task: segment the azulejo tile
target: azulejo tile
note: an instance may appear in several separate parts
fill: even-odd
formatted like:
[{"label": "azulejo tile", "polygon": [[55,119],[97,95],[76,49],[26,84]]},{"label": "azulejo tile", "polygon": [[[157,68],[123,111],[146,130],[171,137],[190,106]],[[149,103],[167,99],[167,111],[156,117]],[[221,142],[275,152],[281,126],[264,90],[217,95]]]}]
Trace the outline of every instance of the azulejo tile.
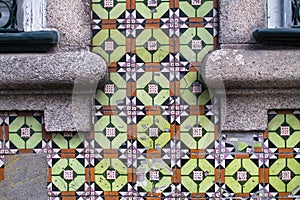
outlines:
[{"label": "azulejo tile", "polygon": [[294,113],[291,111],[286,111],[286,113],[281,113],[277,114],[274,110],[273,112],[269,112],[268,134],[269,145],[270,147],[281,148],[296,148],[300,146],[300,116],[296,110]]},{"label": "azulejo tile", "polygon": [[217,139],[213,122],[207,118],[208,117],[202,115],[196,116],[191,116],[191,115],[181,124],[180,129],[180,140],[189,150],[193,149],[204,150],[209,149],[213,149],[214,147],[214,141]]},{"label": "azulejo tile", "polygon": [[41,113],[31,113],[9,113],[8,117],[9,122],[8,127],[8,134],[5,135],[9,137],[4,139],[8,142],[6,142],[5,147],[11,153],[40,152],[41,149],[45,148],[45,144],[46,134],[43,127],[43,119]]},{"label": "azulejo tile", "polygon": [[47,188],[49,196],[90,196],[90,170],[89,163],[86,158],[86,154],[74,153],[70,153],[72,152],[67,153],[63,151],[63,153],[53,154],[48,153],[48,183]]},{"label": "azulejo tile", "polygon": [[236,158],[230,162],[231,163],[227,165],[224,170],[220,168],[220,182],[225,183],[226,187],[226,193],[229,193],[231,197],[232,196],[238,197],[239,196],[247,196],[249,197],[254,195],[254,193],[258,191],[259,185],[259,178],[260,172],[258,166],[258,159],[242,158]]},{"label": "azulejo tile", "polygon": [[204,27],[188,27],[180,36],[180,41],[178,41],[180,44],[180,53],[190,62],[199,67],[206,54],[213,50],[214,48],[215,43],[213,34],[206,28]]},{"label": "azulejo tile", "polygon": [[[197,105],[201,106],[210,105],[213,100],[213,98],[204,82],[203,82],[199,71],[194,71],[186,73],[182,78],[181,78],[179,83],[180,91],[180,95],[184,100],[186,103],[192,106]],[[207,107],[203,107],[202,110],[206,110],[210,108]]]},{"label": "azulejo tile", "polygon": [[141,32],[135,39],[135,49],[134,49],[139,57],[146,63],[153,63],[153,65],[158,63],[162,61],[172,50],[172,49],[168,35],[161,29],[157,28],[151,28],[153,29],[148,28],[141,31]]},{"label": "azulejo tile", "polygon": [[[108,155],[107,153],[104,157],[108,157],[98,160],[97,159],[97,163],[93,169],[92,168],[94,175],[94,181],[96,188],[96,194],[98,189],[100,193],[101,191],[108,192],[118,192],[126,185],[128,181],[128,169],[125,162],[124,164],[120,159],[116,158],[115,158],[113,154]],[[117,193],[117,197],[118,196],[120,195]]]},{"label": "azulejo tile", "polygon": [[197,194],[202,198],[207,197],[207,192],[214,192],[215,188],[214,181],[215,183],[215,174],[217,171],[212,163],[205,159],[205,155],[204,153],[204,158],[200,159],[189,159],[182,167],[180,172],[181,174],[181,182],[182,184],[190,193]]},{"label": "azulejo tile", "polygon": [[[215,13],[213,1],[186,1],[192,6],[192,10],[182,1],[175,0],[169,1],[162,0],[110,1],[92,0],[94,20],[93,29],[93,50],[103,56],[109,64],[110,79],[104,87],[97,92],[95,104],[95,118],[94,137],[90,142],[91,151],[89,151],[92,178],[91,183],[92,196],[101,199],[127,199],[132,197],[138,199],[185,199],[203,197],[216,198],[218,190],[226,186],[214,182],[213,171],[220,166],[215,162],[216,154],[214,147],[216,136],[216,115],[214,102],[202,82],[198,67],[209,44],[213,47],[215,34]],[[190,186],[191,174],[181,168],[192,165],[195,172],[196,185]],[[209,185],[202,183],[201,178],[201,171],[204,179]],[[186,179],[185,184],[181,183],[183,175]],[[182,54],[182,49],[186,48],[186,55]],[[194,37],[194,43],[189,39]],[[193,44],[196,48],[191,50]]]},{"label": "azulejo tile", "polygon": [[158,19],[162,17],[165,12],[169,9],[170,5],[170,1],[168,0],[136,0],[136,10],[146,19]]},{"label": "azulejo tile", "polygon": [[162,105],[168,98],[172,92],[171,90],[170,92],[170,83],[169,81],[162,73],[158,72],[146,72],[141,76],[140,76],[136,82],[137,86],[136,93],[138,99],[146,106],[158,105]]},{"label": "azulejo tile", "polygon": [[210,16],[211,13],[214,7],[216,7],[216,0],[179,0],[179,7],[185,14],[187,16],[190,18],[201,18]]},{"label": "azulejo tile", "polygon": [[285,193],[290,193],[294,190],[299,186],[300,178],[300,166],[299,159],[289,158],[278,158],[278,159],[274,161],[268,170],[268,178],[266,182],[269,183],[270,187],[270,192],[278,192],[280,196],[284,195],[288,195]]},{"label": "azulejo tile", "polygon": [[[116,19],[122,14],[125,9],[126,11],[126,0],[92,0],[92,4],[93,12],[101,19]],[[94,19],[97,17],[93,16]]]},{"label": "azulejo tile", "polygon": [[168,163],[164,162],[163,159],[159,158],[155,159],[156,158],[148,158],[150,159],[146,159],[141,162],[137,169],[137,186],[138,188],[142,188],[145,192],[154,194],[158,193],[160,194],[171,185],[172,181],[172,170],[169,166]]},{"label": "azulejo tile", "polygon": [[103,115],[103,116],[95,120],[94,127],[94,132],[97,133],[104,133],[105,137],[109,138],[113,138],[112,139],[118,136],[118,134],[124,134],[124,132],[126,136],[127,130],[128,129],[127,126],[126,121],[125,119],[118,115]]},{"label": "azulejo tile", "polygon": [[171,136],[171,128],[169,123],[164,117],[160,116],[153,116],[149,115],[145,117],[138,123],[137,128],[137,139],[141,145],[145,148],[154,149],[160,149],[164,147],[170,140]]},{"label": "azulejo tile", "polygon": [[[125,142],[126,144],[127,137],[127,133],[125,132],[120,132],[114,127],[107,127],[105,131],[106,132],[95,132],[94,138],[95,146],[100,148],[107,149],[117,149],[121,147]],[[114,135],[116,136],[113,136]]]},{"label": "azulejo tile", "polygon": [[122,30],[116,29],[106,29],[102,28],[94,32],[95,36],[94,34],[92,41],[93,51],[101,55],[109,66],[110,67],[112,67],[116,65],[115,63],[122,58],[123,55],[125,55],[127,46],[126,47],[126,42],[128,41],[124,35]]},{"label": "azulejo tile", "polygon": [[58,149],[56,150],[65,149],[72,149],[83,150],[87,148],[89,148],[85,145],[85,141],[87,137],[87,134],[85,133],[69,132],[65,132],[63,133],[47,133],[49,141],[49,145],[51,148],[52,149]]}]

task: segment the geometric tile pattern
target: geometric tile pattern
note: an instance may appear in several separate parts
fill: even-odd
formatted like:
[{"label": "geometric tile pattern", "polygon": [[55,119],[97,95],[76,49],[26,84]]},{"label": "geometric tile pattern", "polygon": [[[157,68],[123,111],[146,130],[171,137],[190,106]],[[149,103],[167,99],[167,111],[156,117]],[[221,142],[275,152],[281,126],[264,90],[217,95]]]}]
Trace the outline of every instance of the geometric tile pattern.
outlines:
[{"label": "geometric tile pattern", "polygon": [[108,64],[109,78],[106,84],[96,92],[95,99],[94,134],[92,143],[98,155],[93,167],[97,195],[106,198],[113,196],[127,198],[188,198],[199,195],[206,196],[206,192],[215,190],[214,175],[215,171],[214,150],[215,141],[218,137],[218,112],[217,101],[210,94],[200,74],[201,63],[205,55],[217,46],[217,28],[218,24],[216,0],[189,1],[175,0],[158,0],[150,1],[144,0],[128,1],[92,0],[93,31],[92,46],[92,51],[101,55]]},{"label": "geometric tile pattern", "polygon": [[106,60],[109,70],[109,81],[95,94],[94,139],[93,144],[99,156],[94,166],[95,176],[95,185],[98,189],[98,196],[108,197],[162,199],[194,199],[245,198],[256,199],[262,197],[288,197],[288,193],[297,186],[298,181],[299,147],[299,115],[294,113],[290,115],[270,112],[267,132],[249,134],[245,137],[238,134],[223,135],[218,132],[218,101],[210,93],[202,79],[200,71],[202,61],[205,55],[217,46],[218,23],[217,10],[217,0],[156,0],[152,1],[140,0],[131,1],[93,0],[92,5],[93,30],[92,50],[100,55]]},{"label": "geometric tile pattern", "polygon": [[93,37],[92,42],[92,50],[102,56],[108,64],[109,72],[109,79],[103,87],[99,87],[95,95],[93,109],[93,129],[92,133],[69,132],[45,132],[42,112],[0,112],[0,181],[4,178],[4,155],[23,153],[47,153],[48,173],[47,188],[49,199],[219,199],[290,199],[300,197],[300,110],[271,110],[268,114],[268,129],[263,133],[251,133],[243,135],[237,133],[223,134],[219,132],[218,100],[209,91],[202,79],[200,71],[202,61],[205,55],[217,46],[217,34],[218,24],[216,0],[92,0]]},{"label": "geometric tile pattern", "polygon": [[4,155],[8,154],[31,153],[47,153],[48,171],[47,187],[49,199],[128,199],[132,198],[147,199],[247,199],[296,199],[300,194],[300,169],[299,138],[294,136],[299,131],[300,115],[299,110],[270,110],[268,116],[268,130],[264,133],[256,133],[244,135],[236,134],[220,134],[215,131],[217,124],[213,123],[206,114],[190,115],[180,123],[170,123],[168,118],[154,110],[145,116],[136,124],[127,125],[119,114],[95,116],[94,132],[90,133],[62,132],[44,132],[43,113],[35,112],[1,112],[1,137],[0,180],[4,180]]},{"label": "geometric tile pattern", "polygon": [[268,118],[268,134],[264,142],[264,150],[268,156],[267,157],[268,161],[266,167],[266,173],[267,177],[265,181],[265,187],[267,192],[273,197],[281,197],[289,195],[294,198],[299,197],[299,193],[300,173],[299,169],[300,165],[300,139],[299,135],[300,131],[300,110],[270,110]]}]

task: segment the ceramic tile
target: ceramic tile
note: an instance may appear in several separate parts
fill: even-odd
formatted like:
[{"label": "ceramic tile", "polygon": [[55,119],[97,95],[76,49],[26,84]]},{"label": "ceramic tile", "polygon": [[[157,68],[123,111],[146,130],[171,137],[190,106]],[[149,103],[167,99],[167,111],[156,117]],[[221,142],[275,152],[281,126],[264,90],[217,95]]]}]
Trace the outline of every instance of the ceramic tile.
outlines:
[{"label": "ceramic tile", "polygon": [[299,186],[300,178],[300,170],[299,172],[300,166],[299,159],[289,158],[279,158],[273,162],[270,166],[268,170],[268,175],[269,175],[267,183],[269,183],[271,192],[278,192],[279,194],[286,193],[290,193]]},{"label": "ceramic tile", "polygon": [[[227,159],[226,165],[224,169],[223,168],[219,169],[219,182],[224,185],[224,190],[222,193],[222,197],[251,197],[255,196],[255,193],[259,190],[260,180],[259,176],[261,176],[262,170],[259,169],[258,164],[258,158],[248,157],[244,155],[240,155],[236,154],[232,160]],[[221,154],[221,157],[227,157],[231,155]]]},{"label": "ceramic tile", "polygon": [[124,31],[119,29],[100,29],[96,31],[94,31],[94,36],[92,40],[92,50],[96,53],[100,54],[104,60],[105,60],[109,67],[117,66],[116,65],[116,64],[126,53],[126,48],[128,48],[126,42],[129,40],[126,40],[126,36],[124,35]]},{"label": "ceramic tile", "polygon": [[90,195],[90,170],[89,159],[87,155],[76,150],[72,151],[68,149],[63,149],[58,153],[48,153],[47,157],[48,163],[48,183],[47,188],[48,192],[48,196],[78,196],[82,197]]},{"label": "ceramic tile", "polygon": [[170,141],[171,137],[171,126],[170,124],[164,117],[160,116],[154,116],[148,115],[142,119],[137,125],[137,139],[140,144],[145,148],[154,149],[160,149],[162,148]]},{"label": "ceramic tile", "polygon": [[213,34],[210,30],[209,28],[203,27],[205,25],[200,24],[195,27],[192,27],[196,25],[191,24],[187,24],[190,26],[183,31],[182,31],[179,38],[177,39],[180,46],[180,47],[179,51],[184,58],[189,61],[192,65],[196,67],[200,67],[202,61],[206,55],[208,53],[214,49],[215,47],[215,38]]},{"label": "ceramic tile", "polygon": [[173,91],[170,87],[170,81],[160,72],[146,72],[138,78],[136,82],[136,95],[139,100],[146,106],[159,105],[161,105],[172,95]]},{"label": "ceramic tile", "polygon": [[217,1],[215,0],[179,0],[179,7],[186,16],[190,18],[205,18],[212,17],[212,11],[216,6]]},{"label": "ceramic tile", "polygon": [[[99,144],[101,143],[103,148],[117,148],[119,147],[111,144],[113,143],[117,144],[121,144],[123,140],[127,140],[127,134],[128,130],[126,121],[128,120],[118,115],[103,115],[103,116],[96,119],[94,125],[94,137],[93,139],[101,141]],[[112,145],[111,147],[108,146]]]},{"label": "ceramic tile", "polygon": [[300,146],[300,112],[296,111],[292,112],[293,111],[287,111],[284,113],[282,112],[276,113],[276,111],[271,111],[273,112],[269,112],[268,134],[268,139],[269,147],[280,148],[278,149],[287,148],[299,148]]},{"label": "ceramic tile", "polygon": [[145,192],[150,193],[155,196],[158,194],[164,193],[164,192],[167,188],[171,186],[172,182],[172,170],[170,167],[168,162],[166,163],[163,159],[159,158],[150,158],[143,160],[137,168],[137,187],[143,189]]},{"label": "ceramic tile", "polygon": [[[126,9],[126,0],[92,0],[92,5],[93,11],[96,15],[97,13],[98,18],[103,19],[117,19]],[[93,19],[97,18],[95,17],[97,16],[93,16]]]},{"label": "ceramic tile", "polygon": [[[103,56],[109,64],[110,77],[104,88],[100,88],[95,97],[94,139],[90,140],[90,163],[95,172],[95,179],[92,183],[93,196],[100,199],[127,199],[133,197],[137,199],[184,199],[202,197],[214,197],[221,187],[210,181],[214,180],[213,171],[220,167],[215,160],[217,155],[215,149],[217,134],[217,113],[214,101],[200,78],[199,65],[205,53],[209,51],[209,45],[214,48],[216,34],[214,30],[216,21],[215,2],[211,1],[193,2],[156,0],[152,1],[141,0],[131,1],[99,1],[93,0],[94,17],[93,36],[93,51]],[[191,186],[191,175],[188,171],[191,165],[194,169],[197,182]],[[191,38],[201,41],[201,49],[193,49]],[[210,185],[202,183],[199,178],[202,171],[204,180]],[[186,3],[192,5],[192,10],[188,7]],[[109,175],[108,179],[105,171],[109,171]],[[186,181],[181,183],[183,175]],[[112,137],[106,136],[110,133]]]},{"label": "ceramic tile", "polygon": [[213,149],[215,140],[217,140],[217,132],[216,134],[214,123],[205,116],[201,115],[198,115],[192,116],[191,115],[181,124],[180,129],[180,141],[184,144],[187,149],[192,150],[192,149],[199,150]]},{"label": "ceramic tile", "polygon": [[214,168],[214,163],[211,163],[212,160],[208,160],[204,158],[208,155],[204,154],[203,153],[203,158],[199,159],[188,159],[184,165],[183,164],[180,171],[181,173],[181,183],[189,192],[194,194],[195,195],[197,194],[199,198],[202,197],[207,197],[207,192],[214,192],[215,173],[218,171]]},{"label": "ceramic tile", "polygon": [[124,190],[124,186],[126,186],[127,182],[130,182],[129,178],[128,171],[131,168],[127,168],[127,164],[122,161],[123,160],[118,159],[118,155],[112,154],[107,154],[109,153],[105,154],[104,158],[102,159],[97,160],[97,163],[94,168],[91,168],[94,174],[94,177],[92,182],[95,184],[95,189],[94,193],[102,195],[102,191],[105,192],[115,192],[119,197],[119,193],[123,191]]},{"label": "ceramic tile", "polygon": [[65,132],[61,133],[59,132],[57,133],[48,133],[49,145],[53,149],[74,149],[81,150],[81,151],[87,148],[89,148],[85,145],[85,141],[87,138],[87,134],[83,133],[69,132]]},{"label": "ceramic tile", "polygon": [[8,113],[8,130],[8,134],[6,134],[5,143],[5,153],[35,153],[33,152],[39,153],[43,149],[45,149],[46,141],[46,134],[43,127],[43,119],[41,113],[34,113],[29,112],[25,113]]},{"label": "ceramic tile", "polygon": [[[169,39],[169,37],[164,30],[158,27],[156,28],[149,28],[142,30],[140,34],[134,39],[135,45],[135,49],[133,49],[139,57],[142,60],[146,63],[152,63],[153,66],[157,65],[172,51],[172,47],[170,43],[173,41]],[[151,64],[147,64],[147,66],[151,66]]]},{"label": "ceramic tile", "polygon": [[136,0],[136,10],[146,19],[159,19],[167,12],[170,7],[170,1],[168,0]]}]

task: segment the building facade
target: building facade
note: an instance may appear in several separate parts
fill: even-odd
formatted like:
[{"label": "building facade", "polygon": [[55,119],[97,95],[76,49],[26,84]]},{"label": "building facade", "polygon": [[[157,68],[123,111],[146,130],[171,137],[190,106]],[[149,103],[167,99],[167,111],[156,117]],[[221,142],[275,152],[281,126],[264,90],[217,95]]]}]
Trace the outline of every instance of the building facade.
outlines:
[{"label": "building facade", "polygon": [[[300,194],[300,162],[299,158],[300,138],[300,115],[299,86],[300,76],[297,37],[299,32],[294,22],[298,1],[290,1],[295,6],[288,9],[288,3],[260,0],[250,3],[244,0],[114,0],[70,1],[62,2],[54,0],[46,2],[41,1],[44,22],[39,29],[26,32],[56,30],[59,35],[57,43],[45,53],[30,52],[14,54],[6,52],[0,55],[2,72],[0,82],[2,96],[0,100],[1,138],[0,199],[189,199],[298,199]],[[25,1],[16,1],[22,5]]]}]

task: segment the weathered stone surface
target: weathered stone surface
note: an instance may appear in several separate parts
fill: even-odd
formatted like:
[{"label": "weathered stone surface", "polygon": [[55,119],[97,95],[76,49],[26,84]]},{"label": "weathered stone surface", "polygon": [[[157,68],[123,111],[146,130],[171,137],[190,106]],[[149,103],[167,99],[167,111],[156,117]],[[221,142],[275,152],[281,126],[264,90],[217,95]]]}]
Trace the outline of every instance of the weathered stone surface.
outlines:
[{"label": "weathered stone surface", "polygon": [[33,92],[28,94],[18,91],[18,94],[10,94],[6,92],[1,96],[0,101],[0,110],[4,110],[39,111],[44,111],[44,117],[45,127],[46,131],[91,131],[91,117],[92,95],[89,94],[85,95],[77,95],[67,94],[51,93],[51,91],[47,91],[43,94],[37,94]]},{"label": "weathered stone surface", "polygon": [[220,16],[220,40],[219,40],[221,44],[246,43],[252,43],[256,41],[252,37],[252,33],[253,29],[257,28],[261,28],[265,27],[266,22],[265,15],[266,17],[265,11],[266,9],[265,4],[265,0],[252,0],[250,4],[248,0],[219,0]]},{"label": "weathered stone surface", "polygon": [[300,51],[296,50],[257,50],[235,49],[236,50],[228,49],[222,49],[214,51],[208,55],[204,63],[202,74],[205,74],[206,83],[211,87],[220,87],[220,85],[224,84],[226,89],[235,88],[300,88],[300,69],[299,67],[300,59],[299,55]]},{"label": "weathered stone surface", "polygon": [[91,99],[96,90],[97,85],[105,80],[107,75],[107,65],[100,56],[90,52],[91,38],[90,7],[90,1],[74,0],[64,1],[52,0],[47,2],[46,9],[46,26],[50,29],[56,29],[60,36],[58,45],[53,49],[53,53],[47,54],[2,54],[0,57],[0,93],[3,98],[0,98],[0,110],[44,111],[45,127],[47,131],[91,131]]},{"label": "weathered stone surface", "polygon": [[104,79],[106,78],[107,68],[106,64],[101,57],[93,53],[86,51],[81,51],[77,52],[69,52],[49,54],[2,54],[0,57],[0,89],[22,89],[20,90],[29,89],[45,89],[49,88],[54,89],[72,89],[73,85],[76,83],[86,84],[88,89],[89,85],[96,85]]},{"label": "weathered stone surface", "polygon": [[231,90],[227,91],[226,99],[227,105],[222,105],[226,107],[226,111],[221,118],[224,120],[222,131],[265,131],[267,128],[267,122],[268,116],[267,114],[269,109],[295,109],[300,108],[300,89],[265,89],[261,90],[257,89],[240,89],[235,90]]},{"label": "weathered stone surface", "polygon": [[47,14],[46,12],[47,26],[49,28],[54,28],[58,30],[60,34],[60,39],[58,47],[54,51],[71,51],[83,49],[88,50],[91,43],[91,32],[90,9],[90,1],[80,0],[70,0],[66,1],[56,0],[48,0],[47,3]]},{"label": "weathered stone surface", "polygon": [[46,200],[48,197],[46,186],[47,188],[47,155],[43,154],[21,154],[17,155],[5,155],[5,163],[4,180],[0,182],[0,200],[13,200],[33,199]]}]

